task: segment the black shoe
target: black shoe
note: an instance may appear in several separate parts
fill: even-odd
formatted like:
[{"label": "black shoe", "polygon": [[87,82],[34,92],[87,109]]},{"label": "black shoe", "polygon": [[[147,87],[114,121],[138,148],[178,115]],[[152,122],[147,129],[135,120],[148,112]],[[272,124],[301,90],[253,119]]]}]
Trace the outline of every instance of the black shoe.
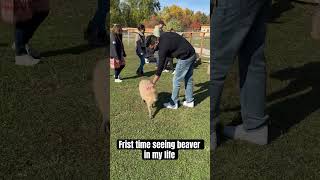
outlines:
[{"label": "black shoe", "polygon": [[143,76],[143,74],[139,68],[136,72],[137,76],[140,76],[138,77]]}]

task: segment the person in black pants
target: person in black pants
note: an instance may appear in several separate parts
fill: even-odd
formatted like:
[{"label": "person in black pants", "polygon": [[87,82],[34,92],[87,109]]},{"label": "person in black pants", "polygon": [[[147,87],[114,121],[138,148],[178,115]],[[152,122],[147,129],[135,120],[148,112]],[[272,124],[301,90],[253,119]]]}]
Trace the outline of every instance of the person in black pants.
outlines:
[{"label": "person in black pants", "polygon": [[28,44],[33,35],[43,21],[45,20],[49,13],[49,1],[47,0],[34,0],[31,4],[30,8],[32,8],[32,10],[33,14],[31,19],[25,21],[17,22],[15,24],[15,41],[12,48],[15,50],[15,61],[16,65],[18,65],[31,66],[39,63],[40,61],[40,54],[31,48],[29,44]]},{"label": "person in black pants", "polygon": [[126,57],[126,55],[123,44],[122,39],[122,28],[119,24],[115,24],[113,28],[111,33],[110,34],[110,58],[113,58],[120,61],[120,67],[115,69],[115,82],[117,83],[121,83],[122,81],[120,77],[120,74],[123,69],[125,66],[125,61],[124,57]]}]

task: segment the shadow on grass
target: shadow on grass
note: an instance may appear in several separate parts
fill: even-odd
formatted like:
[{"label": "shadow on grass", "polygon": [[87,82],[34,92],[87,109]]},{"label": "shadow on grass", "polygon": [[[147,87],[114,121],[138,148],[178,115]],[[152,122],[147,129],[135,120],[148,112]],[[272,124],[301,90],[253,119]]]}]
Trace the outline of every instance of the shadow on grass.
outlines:
[{"label": "shadow on grass", "polygon": [[208,97],[209,97],[209,87],[210,81],[206,81],[208,82],[200,83],[195,85],[196,87],[200,87],[200,89],[199,89],[195,91],[194,90],[194,94],[195,104],[196,102],[195,107],[198,103],[199,104]]},{"label": "shadow on grass", "polygon": [[273,2],[271,9],[271,13],[268,22],[271,23],[282,23],[277,21],[276,20],[280,18],[284,12],[288,11],[294,8],[294,7],[291,2],[291,0],[276,0],[274,4]]},{"label": "shadow on grass", "polygon": [[137,75],[129,77],[121,78],[124,80],[132,79],[136,79],[146,77],[150,77],[154,75],[155,75],[156,71],[148,71],[150,72],[146,72],[145,71],[144,76],[141,77]]},{"label": "shadow on grass", "polygon": [[6,43],[0,43],[0,47],[7,47],[9,45]]},{"label": "shadow on grass", "polygon": [[[267,97],[267,101],[271,103],[275,101],[279,101],[270,105],[267,109],[267,111],[270,116],[269,141],[273,141],[283,134],[287,133],[291,127],[299,123],[311,114],[319,109],[320,109],[320,102],[319,98],[320,90],[320,84],[318,78],[320,75],[320,62],[312,62],[296,68],[287,68],[276,72],[271,74],[271,77],[282,81],[286,81],[291,80],[290,84],[285,88],[271,94]],[[242,113],[238,112],[236,116],[233,120],[230,125],[237,125],[242,123],[241,114]],[[235,107],[223,111],[240,111],[240,106]]]},{"label": "shadow on grass", "polygon": [[319,4],[315,2],[308,2],[301,0],[276,0],[275,3],[272,4],[271,13],[268,22],[271,23],[282,23],[276,20],[283,16],[281,15],[285,12],[290,10],[294,8],[294,5],[291,3],[294,3],[306,5],[316,6]]},{"label": "shadow on grass", "polygon": [[157,113],[162,109],[163,109],[163,104],[169,101],[171,96],[171,94],[167,92],[162,92],[158,94],[158,102],[157,100],[155,107],[156,105],[156,109],[154,113],[154,117],[156,117]]},{"label": "shadow on grass", "polygon": [[82,44],[77,46],[65,48],[64,49],[60,49],[56,50],[48,51],[41,53],[41,56],[44,57],[50,57],[62,55],[68,54],[72,54],[76,55],[92,50],[97,48],[98,47],[93,47],[87,44]]},{"label": "shadow on grass", "polygon": [[286,97],[285,99],[279,102],[272,104],[268,109],[271,118],[270,139],[272,141],[274,140],[282,134],[288,132],[289,128],[302,121],[308,116],[320,108],[320,102],[319,98],[320,90],[320,84],[318,79],[320,76],[320,62],[311,62],[300,67],[294,68],[287,68],[271,74],[271,77],[284,81],[291,80],[290,84],[285,88],[274,93],[267,97],[269,102],[273,101],[281,98]]}]

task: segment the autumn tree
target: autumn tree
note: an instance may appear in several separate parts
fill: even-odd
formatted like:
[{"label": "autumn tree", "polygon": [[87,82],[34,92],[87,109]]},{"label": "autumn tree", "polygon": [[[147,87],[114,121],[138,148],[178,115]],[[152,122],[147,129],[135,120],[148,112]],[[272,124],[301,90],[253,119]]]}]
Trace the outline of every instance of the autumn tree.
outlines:
[{"label": "autumn tree", "polygon": [[111,0],[110,5],[111,5],[110,9],[111,21],[112,24],[117,23],[121,24],[124,26],[128,26],[135,27],[140,23],[141,23],[146,19],[160,11],[160,5],[159,0]]}]

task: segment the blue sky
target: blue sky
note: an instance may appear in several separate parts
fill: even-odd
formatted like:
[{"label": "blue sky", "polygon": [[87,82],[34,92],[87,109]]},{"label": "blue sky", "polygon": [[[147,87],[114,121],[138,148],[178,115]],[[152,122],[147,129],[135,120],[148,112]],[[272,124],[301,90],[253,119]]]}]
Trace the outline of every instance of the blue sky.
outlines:
[{"label": "blue sky", "polygon": [[184,8],[188,8],[194,11],[201,11],[207,14],[211,13],[210,12],[210,0],[158,0],[160,1],[161,9],[165,6],[176,5],[178,5]]}]

